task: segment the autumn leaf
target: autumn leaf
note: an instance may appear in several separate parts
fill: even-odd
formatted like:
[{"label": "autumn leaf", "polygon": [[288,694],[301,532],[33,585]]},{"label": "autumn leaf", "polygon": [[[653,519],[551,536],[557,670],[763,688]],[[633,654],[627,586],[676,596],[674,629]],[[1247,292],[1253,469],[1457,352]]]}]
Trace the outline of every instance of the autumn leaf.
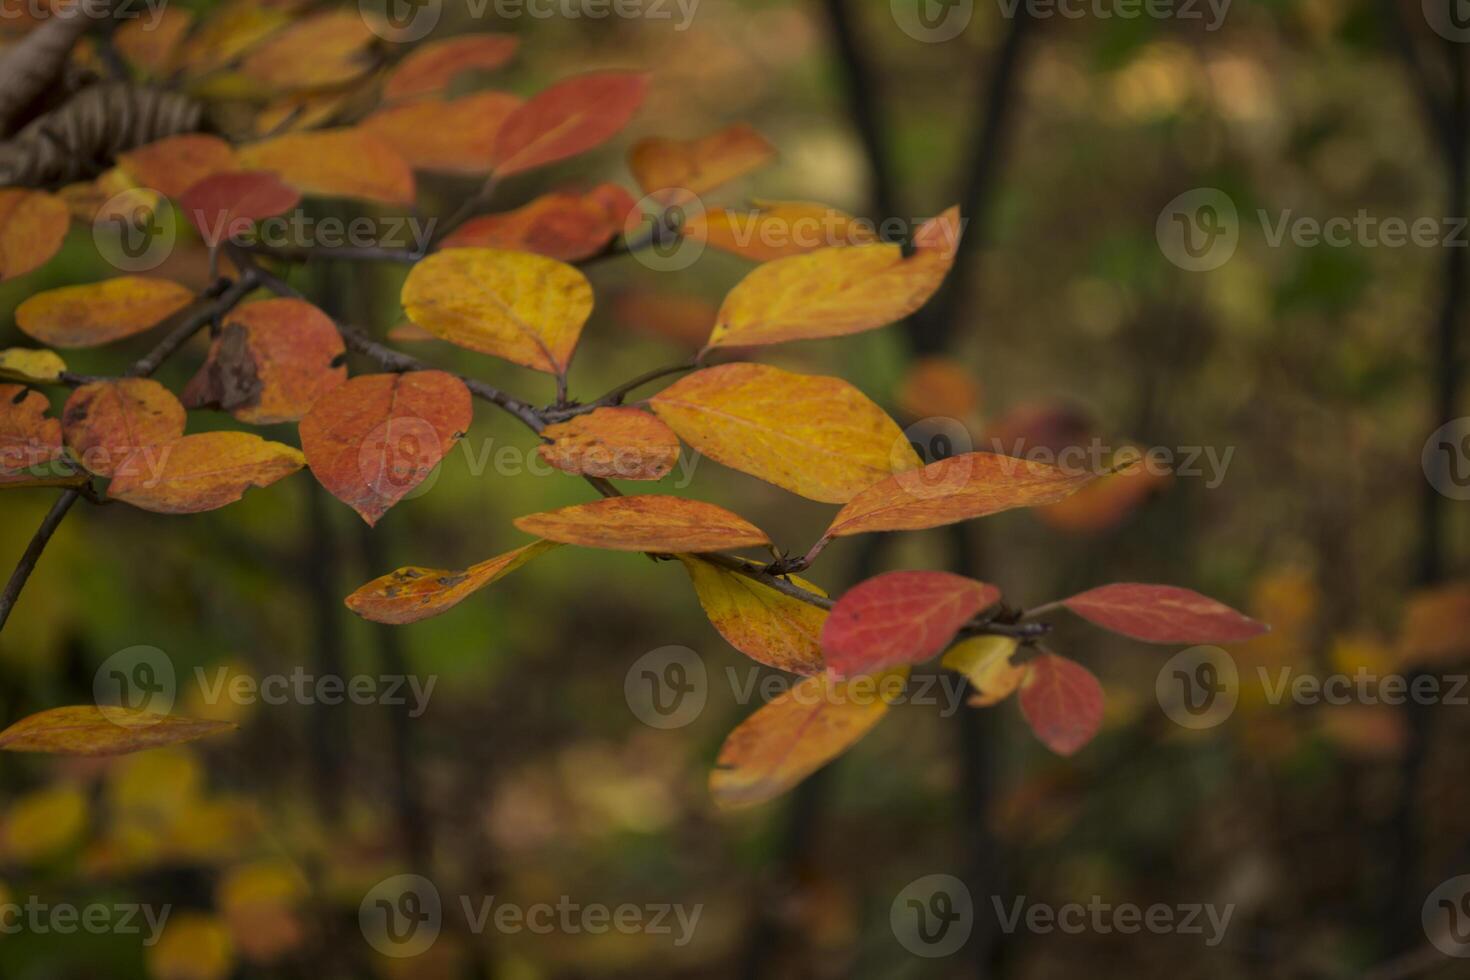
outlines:
[{"label": "autumn leaf", "polygon": [[132,453],[145,447],[163,447],[183,437],[186,421],[185,407],[161,384],[144,378],[125,378],[120,380],[90,383],[77,388],[68,398],[62,413],[62,424],[66,445],[85,469],[100,476],[111,477]]},{"label": "autumn leaf", "polygon": [[383,94],[385,102],[442,95],[458,77],[468,71],[491,71],[502,66],[512,58],[519,45],[519,38],[514,35],[489,33],[467,35],[421,45],[406,57],[390,74],[385,84]]},{"label": "autumn leaf", "polygon": [[508,93],[490,91],[471,94],[449,102],[430,101],[385,108],[364,119],[359,127],[390,145],[413,169],[474,175],[488,173],[492,168],[496,138],[504,122],[523,103],[519,97]]},{"label": "autumn leaf", "polygon": [[1134,464],[1120,470],[1103,475],[1068,498],[1036,509],[1036,517],[1049,526],[1061,530],[1082,533],[1094,533],[1116,527],[1141,506],[1168,486],[1172,478],[1170,474],[1142,464]]},{"label": "autumn leaf", "polygon": [[183,391],[183,402],[188,408],[211,407],[230,412],[236,419],[253,424],[269,424],[300,420],[311,408],[318,398],[346,381],[345,348],[332,319],[312,304],[293,298],[276,298],[244,304],[228,314],[218,335],[213,340],[205,362]]},{"label": "autumn leaf", "polygon": [[[824,667],[819,640],[822,626],[829,614],[825,609],[789,596],[749,577],[714,564],[695,555],[676,555],[687,570],[702,608],[713,626],[732,646],[759,662],[775,668],[805,675],[819,674]],[[793,583],[819,596],[826,596],[820,588],[796,576],[790,576]]]},{"label": "autumn leaf", "polygon": [[67,368],[63,359],[53,351],[41,349],[7,348],[0,351],[0,379],[31,383],[54,383]]},{"label": "autumn leaf", "polygon": [[917,470],[898,473],[858,494],[838,513],[821,540],[873,531],[920,530],[985,516],[1015,508],[1048,504],[1065,498],[1094,478],[1091,473],[1070,471],[1038,462],[988,453],[970,453],[939,460]]},{"label": "autumn leaf", "polygon": [[1452,663],[1470,655],[1470,583],[1454,582],[1415,593],[1407,600],[1399,647],[1407,664],[1430,665]]},{"label": "autumn leaf", "polygon": [[538,447],[538,454],[556,469],[575,475],[633,480],[659,480],[670,471],[678,460],[679,442],[674,433],[656,417],[638,409],[617,407],[603,407],[563,422],[547,426],[540,434],[550,442]]},{"label": "autumn leaf", "polygon": [[317,130],[327,126],[357,109],[357,90],[350,87],[340,91],[298,93],[278,98],[260,110],[252,121],[251,132],[258,137],[272,137],[290,133]]},{"label": "autumn leaf", "polygon": [[1101,727],[1104,701],[1103,689],[1094,675],[1075,661],[1044,651],[1025,665],[1026,676],[1021,685],[1019,699],[1023,716],[1039,740],[1057,754],[1069,757],[1091,741]]},{"label": "autumn leaf", "polygon": [[212,13],[186,41],[179,54],[179,63],[189,77],[198,78],[226,66],[292,21],[292,16],[286,8],[262,4],[252,0],[229,0]]},{"label": "autumn leaf", "polygon": [[564,262],[576,262],[601,252],[622,226],[623,219],[635,205],[627,193],[615,185],[605,184],[587,193],[555,192],[543,195],[518,209],[506,213],[484,215],[467,222],[442,240],[441,248],[468,247],[487,247],[513,251],[531,252]]},{"label": "autumn leaf", "polygon": [[1064,600],[1060,604],[1092,623],[1110,631],[1146,642],[1199,644],[1240,642],[1267,632],[1270,628],[1217,601],[1187,589],[1172,586],[1129,583],[1119,583],[1099,587]]},{"label": "autumn leaf", "polygon": [[960,225],[958,208],[951,208],[916,231],[914,253],[906,258],[897,244],[879,244],[824,248],[805,254],[765,263],[751,272],[725,297],[707,347],[762,345],[794,340],[842,336],[880,327],[904,318],[922,306],[937,289],[953,263]]},{"label": "autumn leaf", "polygon": [[71,348],[98,346],[148,330],[192,302],[195,296],[187,287],[167,280],[136,276],[124,276],[89,284],[63,287],[36,294],[23,301],[15,312],[16,326],[34,339],[53,346]]},{"label": "autumn leaf", "polygon": [[622,129],[637,111],[646,93],[648,78],[644,73],[617,72],[595,72],[576,76],[550,86],[527,101],[506,120],[498,135],[494,155],[496,176],[503,178],[585,152],[605,142]]},{"label": "autumn leaf", "polygon": [[750,716],[727,736],[710,776],[710,791],[718,806],[730,809],[754,806],[779,796],[855,744],[887,714],[891,700],[901,694],[907,674],[907,667],[875,677],[864,677],[845,682],[830,680],[825,674],[806,678]]},{"label": "autumn leaf", "polygon": [[390,145],[377,136],[357,127],[288,134],[240,147],[237,160],[242,168],[274,171],[285,182],[305,194],[356,199],[387,204],[412,205],[415,199],[414,178],[410,167]]},{"label": "autumn leaf", "polygon": [[226,141],[218,137],[199,133],[192,133],[168,137],[120,154],[117,159],[118,167],[138,185],[155,190],[168,197],[178,198],[200,181],[213,175],[237,169],[234,151]]},{"label": "autumn leaf", "polygon": [[222,431],[188,435],[168,445],[140,448],[116,467],[107,495],[147,511],[168,514],[183,514],[210,511],[238,501],[249,487],[265,487],[299,470],[307,461],[297,449],[247,433]]},{"label": "autumn leaf", "polygon": [[748,124],[734,124],[702,138],[690,140],[650,138],[637,142],[629,153],[629,168],[642,189],[648,194],[672,188],[700,195],[769,163],[775,156],[775,149]]},{"label": "autumn leaf", "polygon": [[995,586],[951,573],[928,571],[895,571],[871,578],[850,589],[835,604],[821,631],[821,644],[829,673],[838,678],[870,674],[890,667],[920,663],[941,653],[951,642],[959,629],[985,608],[1000,600],[1000,591]]},{"label": "autumn leaf", "polygon": [[314,475],[327,490],[357,511],[370,526],[376,523],[388,509],[426,479],[458,439],[469,429],[473,414],[471,395],[461,380],[442,371],[417,371],[401,374],[373,374],[353,378],[320,396],[299,425],[303,450]]},{"label": "autumn leaf", "polygon": [[180,207],[208,245],[215,246],[226,240],[238,238],[246,234],[257,221],[284,213],[297,205],[301,199],[301,193],[281,181],[277,175],[268,170],[234,171],[212,175],[191,186],[180,198]]},{"label": "autumn leaf", "polygon": [[112,41],[118,52],[129,65],[143,74],[157,77],[167,75],[173,70],[183,41],[193,24],[195,14],[180,7],[170,4],[157,11],[157,17],[121,19],[112,34]]},{"label": "autumn leaf", "polygon": [[539,541],[476,564],[462,571],[449,571],[409,566],[399,569],[363,585],[346,598],[346,605],[356,614],[370,621],[395,625],[412,623],[443,613],[476,592],[558,545],[554,542]]},{"label": "autumn leaf", "polygon": [[61,199],[45,192],[15,188],[2,188],[0,192],[0,282],[16,278],[43,266],[60,250],[70,224],[70,214],[66,205]]},{"label": "autumn leaf", "polygon": [[537,255],[482,248],[455,248],[432,255],[414,265],[404,284],[400,300],[412,322],[461,347],[498,356],[524,366],[554,374],[564,374],[593,305],[592,289],[585,276],[569,265]]},{"label": "autumn leaf", "polygon": [[62,431],[60,420],[46,417],[51,403],[42,393],[13,384],[0,384],[0,485],[33,482],[35,476],[27,471],[57,458],[62,455]]},{"label": "autumn leaf", "polygon": [[951,358],[942,355],[916,359],[907,370],[894,397],[899,411],[909,419],[949,418],[963,422],[972,417],[979,408],[981,400],[980,389],[972,371]]},{"label": "autumn leaf", "polygon": [[665,495],[613,497],[518,518],[514,523],[519,530],[550,540],[596,548],[660,553],[701,552],[770,544],[768,536],[742,518],[717,505]]},{"label": "autumn leaf", "polygon": [[703,241],[711,247],[757,262],[766,262],[814,252],[819,249],[855,245],[874,245],[880,241],[872,224],[825,205],[806,202],[760,202],[755,210],[715,209],[690,215],[681,228],[686,238]]},{"label": "autumn leaf", "polygon": [[240,72],[262,90],[283,92],[339,86],[360,78],[373,68],[376,60],[371,50],[378,39],[358,10],[326,11],[301,19],[252,50],[241,62]]},{"label": "autumn leaf", "polygon": [[1027,674],[1027,666],[1011,664],[1010,657],[1019,649],[1019,641],[1011,637],[988,635],[969,637],[954,646],[942,657],[941,666],[966,676],[971,688],[970,705],[979,707],[992,706],[1010,696],[1018,687]]},{"label": "autumn leaf", "polygon": [[811,499],[842,504],[897,471],[917,468],[921,462],[896,425],[880,408],[849,383],[837,378],[802,375],[759,364],[737,362],[697,371],[653,396],[648,404],[685,442],[711,459]]},{"label": "autumn leaf", "polygon": [[84,756],[106,756],[140,751],[190,741],[231,730],[238,726],[228,722],[199,720],[120,707],[84,705],[53,708],[19,720],[0,733],[0,750]]}]

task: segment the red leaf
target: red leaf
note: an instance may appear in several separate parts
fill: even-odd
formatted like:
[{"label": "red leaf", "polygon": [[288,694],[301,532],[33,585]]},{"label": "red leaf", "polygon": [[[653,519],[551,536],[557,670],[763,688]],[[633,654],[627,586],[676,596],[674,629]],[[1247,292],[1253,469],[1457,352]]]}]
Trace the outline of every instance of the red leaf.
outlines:
[{"label": "red leaf", "polygon": [[181,197],[180,204],[186,215],[209,245],[217,246],[221,241],[246,233],[255,221],[281,214],[301,202],[300,193],[282,182],[275,174],[267,171],[237,171],[210,176],[191,186]]},{"label": "red leaf", "polygon": [[1025,665],[1028,671],[1019,695],[1022,713],[1035,734],[1051,750],[1061,755],[1071,755],[1091,741],[1101,726],[1104,698],[1102,687],[1094,675],[1075,661],[1050,653],[1043,653]]},{"label": "red leaf", "polygon": [[876,576],[849,590],[833,607],[821,633],[821,643],[830,674],[838,678],[869,674],[891,666],[923,662],[944,650],[964,623],[1000,598],[999,590],[991,585],[951,573],[924,571],[899,571]]},{"label": "red leaf", "polygon": [[553,85],[534,96],[507,118],[498,133],[495,150],[495,175],[502,178],[578,154],[605,142],[625,126],[642,103],[649,82],[646,73],[598,72],[574,77]]},{"label": "red leaf", "polygon": [[1268,631],[1269,627],[1201,594],[1180,587],[1131,583],[1118,583],[1097,588],[1063,600],[1061,604],[1083,618],[1105,629],[1146,642],[1157,643],[1224,643],[1244,641]]}]

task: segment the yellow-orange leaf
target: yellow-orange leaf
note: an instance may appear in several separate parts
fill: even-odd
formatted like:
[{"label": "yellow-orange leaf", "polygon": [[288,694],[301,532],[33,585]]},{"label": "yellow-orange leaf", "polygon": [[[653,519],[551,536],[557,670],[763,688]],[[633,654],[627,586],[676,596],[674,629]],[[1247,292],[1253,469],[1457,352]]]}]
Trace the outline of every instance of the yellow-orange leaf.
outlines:
[{"label": "yellow-orange leaf", "polygon": [[379,137],[357,128],[338,129],[288,134],[241,147],[238,154],[240,168],[275,171],[286,182],[306,194],[350,198],[389,204],[411,205],[415,197],[415,186],[411,168],[396,151]]},{"label": "yellow-orange leaf", "polygon": [[914,469],[922,464],[894,421],[858,390],[841,379],[797,374],[760,364],[735,363],[697,371],[650,398],[649,405],[689,445],[714,460],[816,501],[843,503],[897,471]]},{"label": "yellow-orange leaf", "polygon": [[879,242],[874,226],[841,211],[820,204],[804,202],[762,202],[756,210],[719,209],[691,215],[683,226],[683,235],[693,239],[702,239],[710,246],[750,260],[765,262],[804,254],[825,248],[875,244]]},{"label": "yellow-orange leaf", "polygon": [[604,407],[546,427],[540,434],[551,442],[538,447],[538,453],[553,467],[574,475],[633,480],[659,480],[671,470],[678,458],[679,444],[676,435],[659,419],[639,409]]},{"label": "yellow-orange leaf", "polygon": [[1019,647],[1019,642],[1013,638],[1000,636],[982,635],[963,640],[950,649],[942,659],[941,665],[964,675],[968,680],[972,689],[968,703],[973,706],[991,706],[1007,698],[1017,689],[1027,673],[1026,667],[1011,664],[1010,659]]},{"label": "yellow-orange leaf", "polygon": [[111,477],[134,452],[145,447],[165,447],[183,436],[186,420],[185,406],[158,382],[141,378],[125,378],[115,381],[90,383],[77,388],[68,399],[62,413],[62,423],[66,444],[85,469],[98,475]]},{"label": "yellow-orange leaf", "polygon": [[121,154],[117,161],[120,169],[137,184],[157,191],[165,196],[177,198],[204,178],[236,168],[235,152],[227,142],[215,136],[194,133],[169,137]]},{"label": "yellow-orange leaf", "polygon": [[[558,192],[546,194],[513,211],[486,215],[470,220],[445,238],[440,247],[486,247],[534,253],[565,262],[578,261],[600,252],[622,227],[623,220],[634,206],[631,197],[617,185],[604,184],[585,194]],[[701,338],[708,318],[699,331]]]},{"label": "yellow-orange leaf", "polygon": [[458,76],[467,71],[489,71],[501,67],[513,56],[519,44],[519,37],[503,34],[475,34],[425,44],[417,48],[400,63],[388,77],[383,93],[385,102],[440,95],[447,90]]},{"label": "yellow-orange leaf", "polygon": [[[757,661],[779,669],[805,675],[819,674],[824,667],[819,638],[828,611],[811,604],[786,595],[749,577],[714,564],[696,555],[681,554],[677,556],[686,568],[702,608],[717,631],[734,647]],[[826,595],[819,587],[792,575],[795,584],[818,595]]]},{"label": "yellow-orange leaf", "polygon": [[90,284],[63,287],[34,295],[20,304],[15,313],[17,327],[32,338],[56,347],[71,348],[97,346],[147,330],[192,303],[193,294],[187,287],[168,280],[136,276],[124,276]]},{"label": "yellow-orange leaf", "polygon": [[519,529],[545,539],[595,548],[663,553],[702,552],[769,544],[766,534],[732,512],[709,503],[664,495],[646,495],[626,497],[614,497],[517,518],[515,524]]},{"label": "yellow-orange leaf", "polygon": [[41,349],[9,348],[0,351],[0,378],[28,383],[44,383],[55,382],[66,369],[66,365],[62,358],[53,351]]},{"label": "yellow-orange leaf", "polygon": [[748,124],[734,124],[702,138],[690,140],[647,138],[636,143],[629,154],[629,167],[642,189],[649,193],[672,188],[681,189],[696,194],[702,194],[770,162],[775,156],[775,149]]},{"label": "yellow-orange leaf", "polygon": [[539,541],[476,564],[462,571],[449,571],[409,566],[399,569],[363,585],[346,598],[346,604],[353,612],[370,621],[395,625],[412,623],[443,613],[474,593],[520,567],[533,558],[557,546],[554,542]]},{"label": "yellow-orange leaf", "polygon": [[496,136],[503,122],[522,102],[513,94],[489,91],[476,93],[448,102],[428,101],[387,108],[373,114],[360,124],[360,128],[376,136],[392,147],[415,169],[450,173],[485,174],[491,169]]},{"label": "yellow-orange leaf", "polygon": [[919,530],[985,516],[1011,509],[1053,503],[1070,495],[1095,477],[1089,473],[991,453],[968,453],[941,460],[917,470],[896,474],[855,496],[836,516],[822,539],[874,531]]},{"label": "yellow-orange leaf", "polygon": [[287,91],[324,88],[345,84],[363,76],[372,68],[375,60],[370,50],[377,39],[358,10],[338,10],[307,17],[271,37],[247,55],[241,65],[241,72],[264,90]]},{"label": "yellow-orange leaf", "polygon": [[0,384],[0,484],[33,482],[36,477],[26,471],[55,459],[62,454],[62,433],[60,420],[46,417],[51,403],[39,392],[11,384]]},{"label": "yellow-orange leaf", "polygon": [[175,5],[164,5],[156,18],[135,18],[123,20],[113,33],[112,40],[120,55],[134,68],[147,75],[160,76],[169,73],[173,67],[181,44],[193,23],[193,13]]},{"label": "yellow-orange leaf", "polygon": [[564,374],[593,305],[592,289],[585,276],[572,266],[538,255],[482,248],[455,248],[432,255],[413,266],[404,284],[400,299],[411,321],[445,340],[465,348],[491,354],[542,372]]},{"label": "yellow-orange leaf", "polygon": [[197,513],[217,509],[239,500],[250,487],[265,487],[300,469],[306,463],[303,454],[290,446],[264,440],[254,434],[222,431],[188,435],[167,446],[142,449],[121,464],[108,488],[108,495],[144,510],[169,514]]},{"label": "yellow-orange leaf", "polygon": [[106,756],[133,752],[190,741],[237,728],[232,722],[200,720],[119,707],[85,705],[54,708],[21,719],[0,733],[0,750],[86,756]]},{"label": "yellow-orange leaf", "polygon": [[189,76],[198,77],[224,67],[292,21],[291,14],[284,6],[267,5],[256,0],[232,0],[215,9],[183,46],[179,55],[179,62]]},{"label": "yellow-orange leaf", "polygon": [[707,346],[757,345],[851,334],[890,324],[916,311],[934,293],[952,266],[961,228],[958,208],[952,208],[923,225],[914,236],[914,253],[905,259],[898,245],[880,244],[828,248],[767,263],[753,270],[726,296]]},{"label": "yellow-orange leaf", "polygon": [[48,193],[17,188],[0,189],[0,282],[15,278],[42,266],[58,252],[64,240],[70,221],[70,213],[64,201]]},{"label": "yellow-orange leaf", "polygon": [[909,670],[905,667],[888,673],[838,682],[821,675],[805,678],[784,694],[763,706],[726,737],[710,777],[710,791],[718,806],[731,809],[757,805],[782,794],[859,741],[886,715],[891,701],[901,693]]}]

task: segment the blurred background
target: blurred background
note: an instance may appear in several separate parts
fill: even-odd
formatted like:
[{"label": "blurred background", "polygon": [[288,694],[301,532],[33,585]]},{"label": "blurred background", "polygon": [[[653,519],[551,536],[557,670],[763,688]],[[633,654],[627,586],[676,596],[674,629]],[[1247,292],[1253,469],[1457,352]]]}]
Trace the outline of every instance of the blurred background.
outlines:
[{"label": "blurred background", "polygon": [[[470,10],[448,0],[436,36],[491,29],[523,38],[516,61],[479,84],[526,94],[579,70],[646,68],[652,93],[630,129],[605,148],[498,188],[506,209],[571,180],[629,186],[625,148],[640,136],[692,137],[745,120],[778,147],[778,162],[711,195],[707,204],[816,200],[861,216],[917,222],[959,202],[968,226],[948,288],[912,321],[857,337],[763,349],[760,361],[850,380],[909,425],[921,443],[1134,446],[1170,449],[1176,474],[1060,512],[1012,512],[956,529],[838,541],[807,576],[833,593],[885,568],[955,568],[1000,585],[1010,603],[1030,607],[1112,580],[1194,587],[1273,625],[1272,634],[1229,651],[1241,679],[1234,711],[1197,730],[1174,722],[1156,691],[1173,654],[1062,621],[1052,646],[1098,673],[1108,693],[1104,732],[1073,759],[1055,757],[1028,733],[1015,705],[905,704],[848,754],[777,802],[729,814],[715,809],[705,783],[723,737],[760,702],[744,685],[768,673],[728,646],[706,621],[679,565],[618,553],[559,548],[443,616],[404,628],[372,627],[343,608],[348,591],[402,564],[457,569],[524,543],[513,517],[591,498],[581,481],[525,470],[535,437],[487,406],[432,480],[372,530],[302,473],[223,510],[184,520],[113,506],[80,508],[56,535],[0,640],[0,706],[7,721],[56,704],[85,703],[107,658],[139,644],[163,650],[177,675],[177,713],[239,721],[237,735],[108,761],[0,757],[0,890],[15,900],[172,906],[160,941],[107,933],[0,935],[4,978],[503,977],[1467,977],[1430,920],[1440,885],[1470,871],[1465,695],[1392,706],[1357,687],[1337,705],[1272,695],[1262,676],[1434,676],[1450,691],[1470,652],[1466,591],[1465,424],[1440,468],[1423,465],[1426,439],[1468,411],[1459,383],[1466,296],[1466,40],[1449,0],[1238,0],[1233,5],[901,0],[686,0],[607,19]],[[624,255],[588,268],[598,300],[570,378],[583,398],[695,350],[748,261],[710,249],[677,275]],[[297,672],[435,677],[426,711],[391,705],[241,704],[207,695],[217,678]],[[469,929],[459,896],[502,903],[700,908],[687,943],[673,933]],[[728,505],[798,552],[824,528],[832,510],[701,459],[656,488]],[[443,931],[421,956],[384,957],[359,930],[359,904],[381,881],[405,873],[432,880],[445,905]],[[323,262],[293,280],[332,313],[386,331],[400,322],[401,267]],[[690,649],[704,668],[705,705],[672,728],[649,725],[624,691],[635,661],[670,645]],[[1025,906],[1167,906],[1176,928],[1006,927],[1018,897]],[[82,232],[56,262],[0,290],[0,347],[26,343],[9,314],[31,292],[111,273]],[[547,403],[548,378],[432,341],[403,340],[405,350]],[[0,559],[18,557],[55,493],[28,489],[0,499]],[[918,940],[899,921],[914,894],[937,915],[960,915],[957,949]],[[147,340],[68,356],[73,371],[116,372]],[[474,183],[427,181],[424,210],[446,214]],[[1192,906],[1232,910],[1222,935],[1176,927]],[[179,249],[170,272],[204,282],[203,250]],[[175,392],[198,366],[201,347],[158,375]],[[1395,238],[1390,220],[1432,222],[1419,242]],[[1310,223],[1334,219],[1345,232],[1313,240]]]}]

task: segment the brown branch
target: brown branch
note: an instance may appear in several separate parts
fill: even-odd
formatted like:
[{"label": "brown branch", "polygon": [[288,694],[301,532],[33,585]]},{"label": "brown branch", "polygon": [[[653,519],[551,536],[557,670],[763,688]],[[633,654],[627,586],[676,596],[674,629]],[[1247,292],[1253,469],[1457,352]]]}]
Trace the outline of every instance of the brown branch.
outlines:
[{"label": "brown branch", "polygon": [[82,3],[75,3],[60,10],[10,49],[0,63],[0,134],[9,132],[18,117],[58,81],[74,46],[89,27],[89,20]]}]

